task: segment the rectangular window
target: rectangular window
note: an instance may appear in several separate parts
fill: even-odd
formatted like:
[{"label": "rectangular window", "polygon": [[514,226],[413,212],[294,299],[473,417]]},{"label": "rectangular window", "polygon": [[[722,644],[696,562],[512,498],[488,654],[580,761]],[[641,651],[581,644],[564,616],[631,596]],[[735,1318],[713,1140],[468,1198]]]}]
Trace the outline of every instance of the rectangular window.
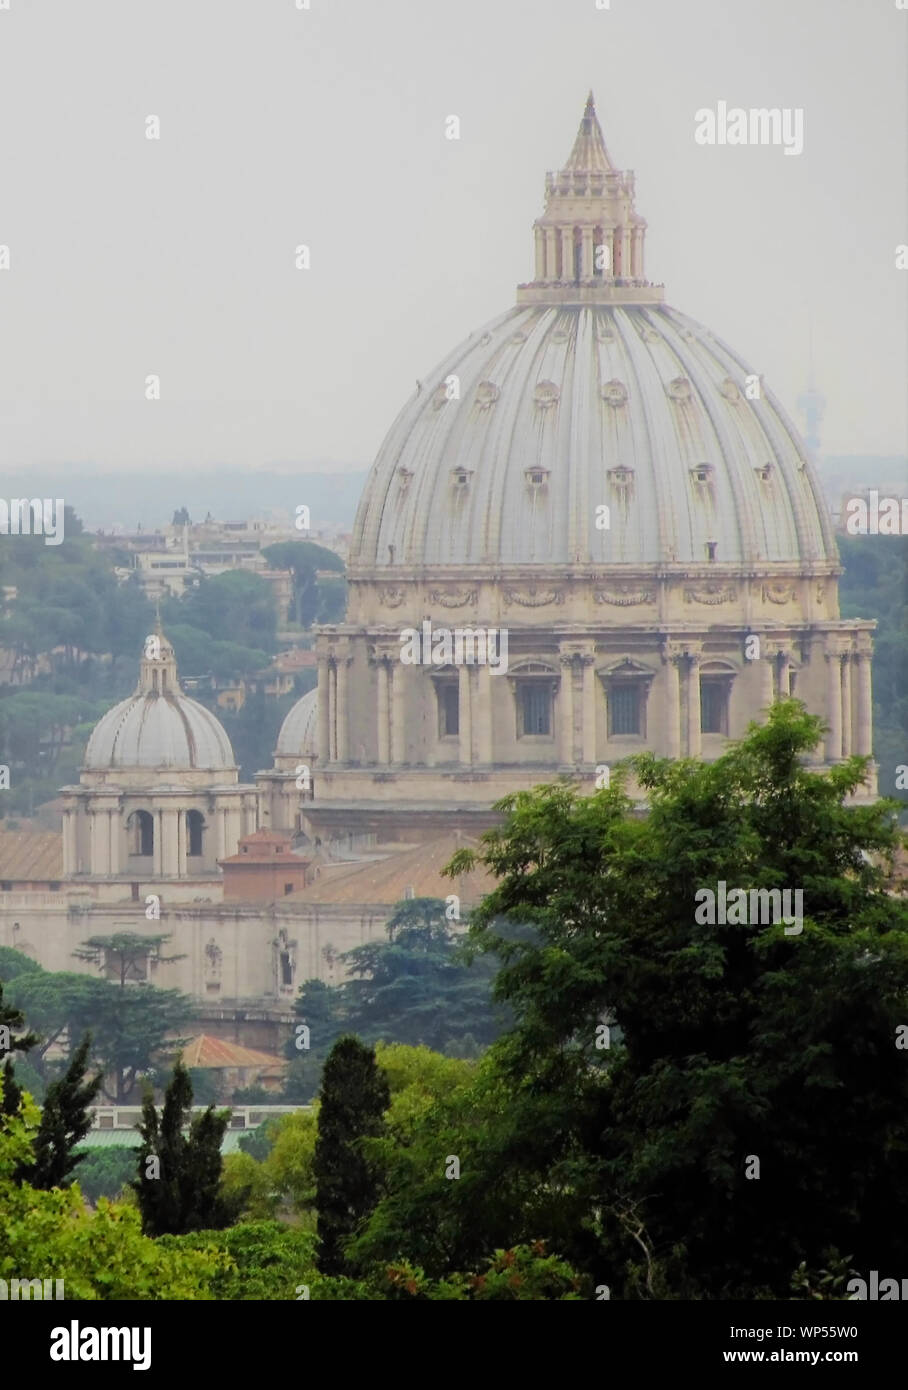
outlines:
[{"label": "rectangular window", "polygon": [[724,680],[701,678],[700,686],[701,706],[701,733],[728,735],[728,683]]},{"label": "rectangular window", "polygon": [[519,699],[522,726],[521,731],[522,735],[542,735],[547,736],[551,734],[551,690],[548,684],[525,683],[520,686]]},{"label": "rectangular window", "polygon": [[609,719],[609,735],[641,735],[642,691],[638,683],[615,683],[610,686],[608,697]]},{"label": "rectangular window", "polygon": [[459,686],[451,682],[439,685],[440,737],[455,737],[459,735]]}]

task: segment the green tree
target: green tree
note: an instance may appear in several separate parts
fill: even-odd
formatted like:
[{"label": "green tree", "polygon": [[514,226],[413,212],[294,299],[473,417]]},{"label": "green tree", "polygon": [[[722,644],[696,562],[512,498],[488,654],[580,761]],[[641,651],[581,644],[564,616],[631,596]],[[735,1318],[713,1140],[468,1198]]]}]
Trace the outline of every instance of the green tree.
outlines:
[{"label": "green tree", "polygon": [[110,978],[95,981],[91,1006],[94,1012],[95,1054],[114,1079],[114,1092],[104,1091],[118,1104],[126,1103],[130,1098],[140,1074],[151,1071],[159,1054],[179,1044],[172,1036],[191,1015],[191,1000],[174,990],[158,989],[144,982],[151,961],[170,962],[183,959],[183,955],[165,955],[161,945],[170,938],[168,934],[143,934],[127,931],[87,938],[73,954],[98,966]]},{"label": "green tree", "polygon": [[147,977],[149,960],[167,963],[183,959],[186,955],[164,955],[161,949],[162,943],[170,939],[170,934],[142,934],[131,931],[124,931],[105,935],[96,935],[82,942],[72,955],[95,965],[122,988],[128,983],[144,981]]},{"label": "green tree", "polygon": [[313,1260],[314,1233],[289,1227],[273,1220],[259,1219],[222,1231],[205,1231],[179,1236],[163,1236],[155,1244],[177,1254],[194,1251],[219,1264],[219,1272],[211,1284],[212,1295],[217,1299],[234,1301],[295,1300],[299,1298],[299,1285],[314,1287],[316,1276]]},{"label": "green tree", "polygon": [[38,1109],[26,1095],[20,1115],[10,1117],[0,1132],[0,1279],[21,1278],[23,1271],[34,1271],[35,1277],[63,1279],[67,1300],[206,1300],[230,1263],[228,1257],[220,1252],[168,1248],[142,1234],[137,1210],[100,1199],[96,1213],[86,1210],[78,1185],[46,1192],[16,1181],[15,1174],[30,1157],[38,1122]]},{"label": "green tree", "polygon": [[37,1035],[31,1032],[21,1033],[17,1036],[15,1030],[25,1027],[25,1015],[13,1005],[4,1001],[2,980],[0,982],[0,1055],[6,1058],[3,1071],[4,1084],[3,1091],[4,1098],[0,1115],[13,1115],[18,1113],[23,1094],[14,1077],[13,1052],[28,1052],[38,1041]]},{"label": "green tree", "polygon": [[[287,541],[268,546],[262,552],[272,568],[287,570],[291,573],[293,585],[293,605],[291,617],[299,625],[308,626],[322,618],[320,610],[325,600],[317,575],[317,571],[333,571],[340,575],[344,572],[344,563],[336,553],[311,541]],[[323,588],[333,592],[328,602],[336,610],[337,581],[328,580]]]},{"label": "green tree", "polygon": [[388,941],[366,943],[345,953],[343,959],[352,978],[341,987],[346,1029],[369,1041],[386,1040],[458,1054],[459,1044],[466,1044],[466,1055],[491,1042],[501,1030],[508,1011],[493,1005],[491,987],[495,968],[490,956],[470,961],[463,948],[463,937],[447,919],[444,901],[426,898],[399,902],[386,928]]},{"label": "green tree", "polygon": [[[805,764],[823,729],[796,701],[786,701],[714,763],[670,762],[647,755],[632,760],[651,809],[639,820],[617,777],[609,789],[585,798],[564,784],[506,799],[506,824],[486,836],[481,860],[500,880],[472,919],[473,941],[502,959],[495,992],[515,1009],[517,1026],[491,1050],[496,1080],[511,1092],[506,1114],[491,1124],[475,1160],[484,1189],[499,1191],[498,1212],[457,1233],[460,1246],[482,1251],[505,1224],[514,1241],[539,1235],[623,1297],[649,1297],[661,1286],[684,1298],[789,1296],[792,1274],[802,1262],[814,1269],[846,1251],[858,1267],[902,1267],[908,1257],[908,1177],[902,1157],[908,1147],[908,1076],[898,1042],[908,1003],[908,911],[886,888],[887,863],[898,842],[893,803],[845,804],[861,785],[867,762],[855,757],[823,774]],[[803,892],[803,930],[789,932],[781,921],[729,925],[704,913],[702,893],[722,883],[735,888]],[[396,1190],[396,1222],[423,1229],[427,1203]],[[450,868],[461,873],[476,857],[462,850]],[[603,1047],[610,1025],[620,1025],[622,1041]],[[514,1202],[515,1175],[525,1175]]]},{"label": "green tree", "polygon": [[370,942],[346,952],[341,959],[352,977],[336,987],[317,980],[305,981],[294,1004],[295,1014],[309,1027],[310,1049],[300,1052],[292,1038],[285,1049],[291,1062],[285,1083],[285,1096],[293,1101],[308,1102],[317,1090],[320,1071],[330,1046],[344,1033],[353,1033],[367,1042],[384,1041],[431,1048],[452,1056],[475,1056],[499,1034],[510,1016],[507,1008],[493,1001],[492,988],[495,967],[490,957],[471,957],[462,936],[447,919],[443,900],[426,898],[399,902],[387,925],[387,940]]},{"label": "green tree", "polygon": [[116,1199],[125,1191],[131,1195],[131,1183],[136,1171],[136,1149],[124,1145],[115,1145],[100,1147],[85,1147],[77,1151],[79,1156],[78,1183],[80,1191],[91,1202],[97,1204],[100,1198]]},{"label": "green tree", "polygon": [[315,1204],[317,1213],[318,1267],[323,1274],[346,1273],[344,1246],[376,1204],[379,1188],[374,1166],[362,1150],[361,1139],[380,1134],[390,1095],[386,1078],[376,1065],[375,1052],[353,1037],[347,1035],[336,1042],[327,1059],[323,1075],[313,1167],[316,1185]]},{"label": "green tree", "polygon": [[201,1115],[191,1116],[192,1088],[188,1072],[178,1057],[159,1118],[150,1087],[146,1089],[140,1133],[143,1141],[138,1152],[138,1179],[133,1185],[137,1194],[144,1233],[152,1235],[175,1234],[227,1225],[232,1214],[227,1211],[219,1190],[222,1166],[220,1148],[230,1115],[230,1110],[216,1112],[211,1105]]},{"label": "green tree", "polygon": [[0,946],[0,981],[9,981],[24,973],[41,970],[41,966],[30,957],[22,952],[8,946]]},{"label": "green tree", "polygon": [[[240,647],[273,652],[276,648],[276,613],[271,585],[260,576],[235,569],[213,577],[203,576],[198,585],[179,598],[170,599],[163,606],[163,623],[168,633],[180,626],[197,629],[214,642],[234,643]],[[191,660],[192,652],[172,638],[179,667]]]},{"label": "green tree", "polygon": [[92,1127],[89,1108],[96,1098],[103,1082],[100,1073],[90,1080],[86,1080],[87,1063],[91,1044],[91,1035],[87,1033],[72,1055],[64,1076],[48,1087],[44,1101],[34,1151],[34,1161],[23,1168],[19,1175],[33,1187],[45,1190],[64,1186],[81,1159],[75,1148]]}]

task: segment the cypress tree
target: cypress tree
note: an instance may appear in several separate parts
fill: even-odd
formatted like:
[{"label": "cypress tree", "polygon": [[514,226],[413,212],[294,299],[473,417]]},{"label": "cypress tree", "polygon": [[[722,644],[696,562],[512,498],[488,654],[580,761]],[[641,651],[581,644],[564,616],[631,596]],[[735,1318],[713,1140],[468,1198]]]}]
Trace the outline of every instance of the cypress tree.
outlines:
[{"label": "cypress tree", "polygon": [[313,1168],[316,1184],[317,1238],[317,1266],[322,1273],[332,1275],[347,1272],[343,1245],[375,1207],[379,1194],[378,1173],[362,1150],[361,1139],[380,1135],[383,1127],[383,1115],[391,1100],[387,1078],[376,1063],[374,1050],[350,1034],[338,1040],[327,1057],[323,1074]]},{"label": "cypress tree", "polygon": [[142,1140],[138,1158],[138,1180],[131,1185],[137,1193],[144,1232],[149,1235],[180,1234],[203,1229],[217,1229],[229,1223],[230,1215],[219,1194],[222,1164],[220,1148],[230,1115],[229,1109],[218,1112],[211,1106],[202,1114],[190,1120],[193,1092],[188,1072],[179,1057],[166,1092],[160,1120],[150,1088],[145,1092],[142,1123],[139,1127]]},{"label": "cypress tree", "polygon": [[65,1076],[49,1085],[44,1101],[39,1129],[36,1137],[34,1163],[20,1171],[19,1177],[33,1187],[45,1190],[63,1186],[83,1156],[73,1153],[76,1146],[92,1127],[88,1108],[98,1095],[104,1077],[100,1073],[90,1080],[85,1079],[92,1035],[87,1033],[71,1058]]}]

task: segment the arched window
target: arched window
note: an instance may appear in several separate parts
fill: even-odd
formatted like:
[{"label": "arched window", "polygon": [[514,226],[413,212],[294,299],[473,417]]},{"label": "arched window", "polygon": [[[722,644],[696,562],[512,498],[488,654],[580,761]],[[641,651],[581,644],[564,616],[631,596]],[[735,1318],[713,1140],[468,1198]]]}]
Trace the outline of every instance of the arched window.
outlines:
[{"label": "arched window", "polygon": [[204,818],[201,812],[194,810],[189,810],[186,815],[186,844],[188,857],[197,857],[203,854],[203,833],[205,826]]},{"label": "arched window", "polygon": [[127,819],[126,826],[129,845],[129,851],[130,856],[152,857],[154,850],[154,825],[153,818],[150,812],[143,810],[138,810],[131,813]]}]

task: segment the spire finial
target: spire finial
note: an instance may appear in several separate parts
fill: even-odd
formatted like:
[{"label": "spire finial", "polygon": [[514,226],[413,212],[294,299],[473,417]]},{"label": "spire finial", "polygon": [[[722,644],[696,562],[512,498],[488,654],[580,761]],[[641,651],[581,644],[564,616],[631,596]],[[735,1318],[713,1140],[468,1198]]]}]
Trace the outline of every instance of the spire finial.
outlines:
[{"label": "spire finial", "polygon": [[562,172],[571,171],[576,174],[594,174],[598,175],[616,172],[605,145],[603,135],[596,112],[593,92],[590,88],[572,151]]}]

